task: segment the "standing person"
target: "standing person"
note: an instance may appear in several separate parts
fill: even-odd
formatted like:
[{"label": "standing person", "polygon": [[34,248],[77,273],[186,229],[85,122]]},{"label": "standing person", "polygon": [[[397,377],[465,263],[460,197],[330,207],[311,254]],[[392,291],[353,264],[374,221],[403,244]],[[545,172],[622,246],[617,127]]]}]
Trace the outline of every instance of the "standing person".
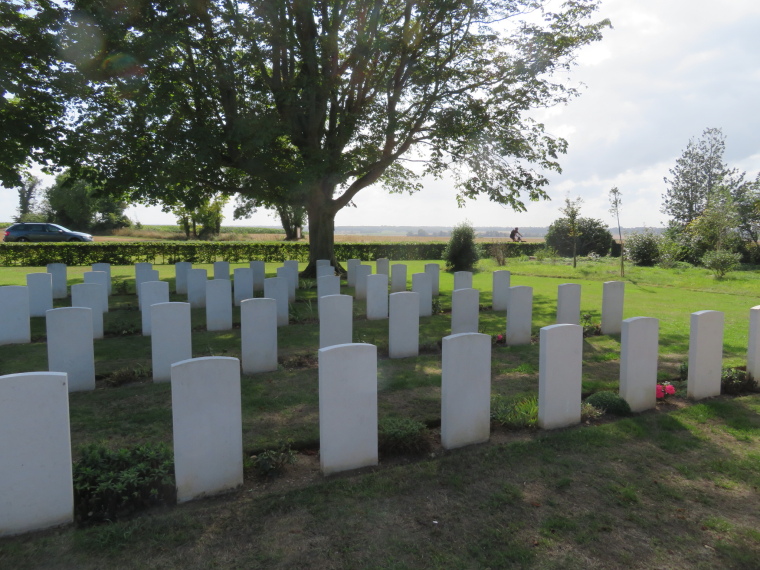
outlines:
[{"label": "standing person", "polygon": [[511,231],[510,236],[511,240],[517,242],[521,242],[522,240],[522,236],[519,231],[519,228],[516,227]]}]

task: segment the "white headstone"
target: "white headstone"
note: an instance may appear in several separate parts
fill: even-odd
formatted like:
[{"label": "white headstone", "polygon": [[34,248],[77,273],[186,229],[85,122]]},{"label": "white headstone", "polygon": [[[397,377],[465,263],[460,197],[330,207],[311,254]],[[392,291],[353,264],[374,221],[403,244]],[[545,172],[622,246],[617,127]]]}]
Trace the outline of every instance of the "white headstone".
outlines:
[{"label": "white headstone", "polygon": [[51,274],[52,278],[52,290],[54,299],[59,299],[66,298],[68,294],[67,285],[67,268],[66,264],[60,263],[52,263],[47,265],[47,272]]},{"label": "white headstone", "polygon": [[328,295],[340,295],[340,277],[333,275],[317,277],[317,294],[318,298]]},{"label": "white headstone", "polygon": [[488,441],[490,434],[491,360],[491,339],[489,335],[476,333],[464,333],[444,337],[442,341],[441,425],[441,443],[445,450]]},{"label": "white headstone", "polygon": [[374,275],[367,275],[366,280],[367,287],[366,304],[366,312],[368,320],[380,320],[388,318],[388,277],[384,274],[376,274]]},{"label": "white headstone", "polygon": [[471,289],[473,276],[472,272],[468,271],[459,271],[454,273],[454,290],[459,289]]},{"label": "white headstone", "polygon": [[240,365],[238,359],[225,357],[205,357],[183,361],[172,365],[171,376],[174,453],[174,465],[178,503],[218,493],[235,488],[243,483],[243,458]]},{"label": "white headstone", "polygon": [[278,364],[277,309],[277,303],[275,299],[267,298],[258,298],[241,301],[241,345],[242,367],[244,375],[277,370]]},{"label": "white headstone", "polygon": [[330,265],[322,265],[317,267],[317,279],[326,276],[335,276],[335,268]]},{"label": "white headstone", "polygon": [[265,271],[265,262],[256,260],[250,262],[249,265],[253,272],[253,289],[254,293],[259,292],[263,292],[264,288],[264,279],[266,278]]},{"label": "white headstone", "polygon": [[389,265],[389,258],[377,258],[376,261],[376,274],[381,274],[386,276],[386,277],[390,276]]},{"label": "white headstone", "polygon": [[393,264],[391,267],[391,293],[402,292],[407,291],[407,266],[404,264]]},{"label": "white headstone", "polygon": [[419,356],[419,309],[420,305],[419,294],[415,292],[401,292],[389,294],[389,358],[401,358]]},{"label": "white headstone", "polygon": [[89,272],[84,272],[83,277],[83,282],[86,284],[98,284],[102,286],[101,294],[102,296],[102,304],[103,312],[107,314],[109,307],[109,295],[108,291],[110,286],[110,278],[109,274],[103,271],[91,271]]},{"label": "white headstone", "polygon": [[146,282],[157,282],[160,280],[158,271],[153,269],[143,269],[140,273],[136,280],[137,293],[138,301],[138,307],[142,310],[143,304],[141,294],[142,288],[142,284]]},{"label": "white headstone", "polygon": [[290,269],[293,272],[290,276],[291,282],[291,287],[295,290],[299,288],[299,262],[296,260],[287,260],[283,262],[283,266]]},{"label": "white headstone", "polygon": [[187,273],[187,295],[191,308],[204,308],[206,303],[206,296],[207,270],[203,269],[190,269]]},{"label": "white headstone", "polygon": [[557,324],[580,324],[580,312],[581,284],[567,283],[558,285],[557,314]]},{"label": "white headstone", "polygon": [[277,306],[277,326],[288,326],[289,320],[288,290],[289,286],[287,279],[282,277],[268,278],[264,280],[264,297],[275,299]]},{"label": "white headstone", "polygon": [[29,292],[27,286],[1,286],[0,291],[0,315],[2,319],[0,326],[0,345],[22,343],[31,343],[30,312]]},{"label": "white headstone", "polygon": [[635,317],[624,320],[622,324],[620,367],[620,380],[619,393],[620,397],[627,401],[633,412],[639,412],[656,407],[656,401],[659,321],[655,318],[643,317]]},{"label": "white headstone", "polygon": [[13,535],[73,522],[73,487],[69,416],[69,399],[66,373],[52,372],[31,372],[0,376],[0,488],[0,537]]},{"label": "white headstone", "polygon": [[356,300],[366,301],[367,297],[367,278],[371,273],[371,266],[362,264],[357,266],[354,270],[355,276],[355,292],[354,296]]},{"label": "white headstone", "polygon": [[509,289],[511,285],[511,275],[510,271],[502,270],[493,271],[492,278],[492,309],[495,311],[506,311],[508,302]]},{"label": "white headstone", "polygon": [[26,277],[29,299],[29,311],[31,317],[44,317],[47,310],[53,309],[52,276],[50,273],[29,273]]},{"label": "white headstone", "polygon": [[508,303],[506,325],[506,345],[521,345],[530,344],[532,328],[532,309],[533,291],[532,287],[522,286],[514,286],[509,288]]},{"label": "white headstone", "polygon": [[160,303],[168,303],[170,298],[169,293],[169,283],[162,281],[146,281],[141,284],[141,291],[142,305],[141,309],[142,325],[142,332],[143,336],[150,336],[152,329],[152,317],[151,306]]},{"label": "white headstone", "polygon": [[378,464],[377,409],[377,348],[368,344],[344,344],[319,349],[319,402],[320,462],[324,475]]},{"label": "white headstone", "polygon": [[539,380],[538,425],[545,429],[560,428],[580,423],[582,394],[582,359],[583,339],[582,326],[568,324],[559,324],[540,328],[539,365]]},{"label": "white headstone", "polygon": [[292,276],[294,273],[292,267],[286,267],[284,266],[276,269],[277,277],[282,278],[287,286],[288,303],[292,303],[295,302],[296,294],[296,288],[293,281]]},{"label": "white headstone", "polygon": [[440,295],[440,289],[439,285],[440,279],[440,265],[436,263],[428,263],[430,264],[425,264],[424,269],[425,273],[429,274],[431,278],[432,288],[432,293],[434,297]]},{"label": "white headstone", "polygon": [[207,282],[206,315],[207,331],[231,330],[233,323],[232,296],[231,283],[229,279],[214,279]]},{"label": "white headstone", "polygon": [[150,305],[152,329],[151,341],[153,382],[169,382],[171,378],[171,364],[192,358],[191,307],[189,303],[175,302],[169,302]]},{"label": "white headstone", "polygon": [[432,285],[430,275],[426,273],[416,273],[412,275],[412,291],[419,293],[420,297],[420,316],[432,316]]},{"label": "white headstone", "polygon": [[319,297],[320,333],[320,348],[341,344],[348,344],[352,342],[353,328],[353,298],[348,295],[335,294]]},{"label": "white headstone", "polygon": [[71,290],[72,306],[91,308],[91,312],[93,328],[93,339],[102,339],[104,336],[104,320],[103,299],[104,285],[97,283],[82,283],[72,285]]},{"label": "white headstone", "polygon": [[621,281],[604,282],[603,289],[602,316],[601,325],[601,330],[602,334],[619,334],[622,328],[624,297],[624,289],[625,283]]},{"label": "white headstone", "polygon": [[748,375],[757,381],[760,381],[760,305],[750,308],[750,323],[747,358],[747,365],[746,369]]},{"label": "white headstone", "polygon": [[175,265],[175,291],[177,294],[188,295],[188,271],[192,269],[192,262],[177,262]]},{"label": "white headstone", "polygon": [[234,268],[233,273],[234,279],[233,283],[234,293],[234,302],[235,306],[240,306],[243,300],[253,298],[253,270],[249,268]]},{"label": "white headstone", "polygon": [[217,280],[222,279],[230,280],[230,266],[229,262],[225,261],[217,261],[213,263],[213,279]]},{"label": "white headstone", "polygon": [[331,261],[328,259],[318,259],[316,262],[316,267],[318,268],[320,267],[331,266]]},{"label": "white headstone", "polygon": [[705,310],[692,313],[690,319],[690,332],[687,387],[687,397],[694,399],[701,399],[720,395],[721,388],[724,312]]},{"label": "white headstone", "polygon": [[470,333],[477,333],[479,322],[479,291],[475,289],[460,289],[452,291],[451,334]]},{"label": "white headstone", "polygon": [[95,377],[92,309],[80,307],[50,309],[46,314],[46,324],[48,365],[50,372],[63,372],[68,374],[69,392],[95,390]]},{"label": "white headstone", "polygon": [[135,278],[135,294],[137,295],[139,304],[140,287],[141,283],[147,281],[158,281],[159,279],[158,275],[154,276],[148,272],[153,272],[152,263],[146,262],[139,262],[134,264]]},{"label": "white headstone", "polygon": [[112,284],[111,267],[110,263],[104,262],[100,262],[98,263],[93,263],[91,267],[93,272],[105,272],[107,275],[107,294],[109,297],[112,293]]},{"label": "white headstone", "polygon": [[357,259],[349,259],[347,262],[347,286],[351,287],[355,287],[355,270],[357,266],[361,264],[361,261]]}]

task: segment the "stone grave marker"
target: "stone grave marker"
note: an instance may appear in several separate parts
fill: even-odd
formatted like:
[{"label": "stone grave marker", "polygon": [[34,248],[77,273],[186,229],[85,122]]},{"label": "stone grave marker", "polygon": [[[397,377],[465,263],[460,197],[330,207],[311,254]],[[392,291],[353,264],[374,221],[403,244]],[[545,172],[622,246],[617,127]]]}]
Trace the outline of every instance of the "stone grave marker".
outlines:
[{"label": "stone grave marker", "polygon": [[271,371],[276,371],[278,367],[277,307],[277,300],[270,298],[257,298],[255,299],[247,299],[241,302],[241,342],[242,364],[243,374],[249,374]]},{"label": "stone grave marker", "polygon": [[48,366],[51,372],[65,372],[68,376],[68,386],[69,392],[95,390],[95,377],[92,309],[81,307],[66,307],[48,310],[46,314],[46,323]]},{"label": "stone grave marker", "polygon": [[582,351],[583,345],[582,326],[568,324],[558,324],[541,328],[539,346],[539,380],[538,425],[545,429],[554,429],[574,425],[580,423],[581,417],[582,383]]},{"label": "stone grave marker", "polygon": [[192,358],[191,304],[182,302],[168,302],[150,305],[152,329],[151,341],[152,357],[153,382],[169,382],[171,378],[171,364]]},{"label": "stone grave marker", "polygon": [[0,328],[0,345],[26,343],[31,343],[30,308],[29,291],[26,286],[0,286],[0,314],[2,321]]}]

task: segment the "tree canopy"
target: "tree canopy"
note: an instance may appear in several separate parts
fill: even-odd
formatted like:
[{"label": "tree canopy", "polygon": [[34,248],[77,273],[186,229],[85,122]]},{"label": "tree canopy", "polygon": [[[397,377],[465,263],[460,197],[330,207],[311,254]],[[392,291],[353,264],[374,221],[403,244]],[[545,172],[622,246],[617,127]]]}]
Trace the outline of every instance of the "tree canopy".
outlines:
[{"label": "tree canopy", "polygon": [[570,67],[579,48],[599,39],[608,22],[591,20],[599,0],[571,0],[548,11],[549,0],[351,0],[258,0],[231,2],[224,0],[114,2],[110,0],[67,0],[58,35],[61,73],[86,79],[75,86],[66,118],[63,159],[73,167],[82,164],[95,169],[106,190],[135,200],[193,207],[215,192],[237,193],[261,203],[305,207],[308,214],[312,260],[333,257],[334,216],[365,188],[378,182],[394,193],[419,190],[420,176],[453,170],[461,201],[483,194],[495,202],[524,211],[524,201],[545,199],[546,171],[559,170],[558,156],[567,146],[526,115],[531,109],[565,102],[577,92],[553,78]]}]

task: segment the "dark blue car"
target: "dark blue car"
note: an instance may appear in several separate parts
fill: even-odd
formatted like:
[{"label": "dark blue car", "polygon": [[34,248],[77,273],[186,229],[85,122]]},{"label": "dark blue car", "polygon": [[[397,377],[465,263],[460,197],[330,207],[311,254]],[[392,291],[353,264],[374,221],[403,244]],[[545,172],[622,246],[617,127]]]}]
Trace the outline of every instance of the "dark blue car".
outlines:
[{"label": "dark blue car", "polygon": [[16,223],[6,229],[4,233],[4,242],[92,242],[93,238],[90,234],[75,232],[56,224],[48,223]]}]

